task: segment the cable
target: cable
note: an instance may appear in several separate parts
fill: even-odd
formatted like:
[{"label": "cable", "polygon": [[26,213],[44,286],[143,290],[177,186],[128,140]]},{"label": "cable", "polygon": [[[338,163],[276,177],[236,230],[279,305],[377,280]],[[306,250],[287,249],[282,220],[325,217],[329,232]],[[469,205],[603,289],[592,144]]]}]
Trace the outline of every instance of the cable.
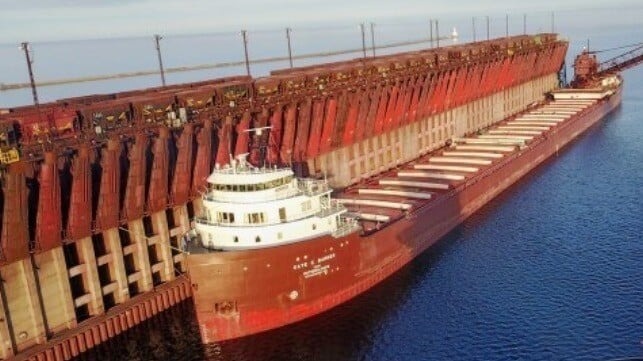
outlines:
[{"label": "cable", "polygon": [[591,51],[589,52],[594,54],[599,53],[622,49],[627,48],[643,45],[643,41],[639,43],[626,45],[618,47],[611,48],[599,50]]}]

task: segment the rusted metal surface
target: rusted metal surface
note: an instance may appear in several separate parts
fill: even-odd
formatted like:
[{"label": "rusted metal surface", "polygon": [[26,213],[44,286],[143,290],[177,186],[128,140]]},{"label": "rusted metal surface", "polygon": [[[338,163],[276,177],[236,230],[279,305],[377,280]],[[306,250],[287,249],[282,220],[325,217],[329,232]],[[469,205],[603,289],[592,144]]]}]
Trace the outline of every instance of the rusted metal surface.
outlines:
[{"label": "rusted metal surface", "polygon": [[42,252],[55,248],[61,245],[62,220],[61,211],[60,180],[58,172],[57,155],[52,152],[47,152],[40,166],[40,170],[38,180],[39,185],[36,221],[35,249]]},{"label": "rusted metal surface", "polygon": [[72,177],[72,185],[70,199],[70,205],[68,213],[68,220],[66,228],[66,238],[71,239],[79,239],[91,236],[92,232],[91,227],[92,215],[91,211],[92,201],[92,185],[90,159],[89,149],[87,145],[81,145],[77,154],[72,161],[71,171]]}]

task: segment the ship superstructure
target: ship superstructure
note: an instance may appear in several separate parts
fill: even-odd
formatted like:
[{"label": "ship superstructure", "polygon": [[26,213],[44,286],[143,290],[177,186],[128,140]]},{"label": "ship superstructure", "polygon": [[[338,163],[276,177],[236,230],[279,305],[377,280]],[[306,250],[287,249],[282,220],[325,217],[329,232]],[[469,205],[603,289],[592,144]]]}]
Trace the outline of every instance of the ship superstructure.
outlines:
[{"label": "ship superstructure", "polygon": [[345,207],[331,198],[332,190],[325,179],[302,179],[294,177],[293,171],[289,168],[254,167],[246,161],[246,154],[242,154],[228,165],[222,168],[217,167],[207,179],[209,186],[208,190],[203,196],[202,214],[195,219],[196,230],[204,247],[217,250],[237,250],[270,247],[317,238],[325,235],[340,236],[357,229],[356,223],[341,216],[347,211]]}]

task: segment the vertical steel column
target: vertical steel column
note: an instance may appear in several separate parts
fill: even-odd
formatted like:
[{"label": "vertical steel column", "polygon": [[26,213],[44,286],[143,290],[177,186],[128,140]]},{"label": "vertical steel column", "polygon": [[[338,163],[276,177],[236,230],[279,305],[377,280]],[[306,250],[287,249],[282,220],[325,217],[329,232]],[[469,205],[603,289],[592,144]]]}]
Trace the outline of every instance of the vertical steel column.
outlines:
[{"label": "vertical steel column", "polygon": [[120,177],[120,163],[121,145],[118,139],[112,138],[108,140],[106,148],[102,149],[101,164],[102,170],[101,175],[96,217],[95,220],[95,228],[100,231],[103,231],[118,227],[119,223]]},{"label": "vertical steel column", "polygon": [[440,46],[440,41],[439,28],[439,24],[437,18],[435,21],[436,35],[436,39],[437,43],[436,44],[438,49]]},{"label": "vertical steel column", "polygon": [[26,59],[28,70],[34,104],[37,108],[39,104],[36,86],[32,67],[33,61],[30,55],[30,47],[28,42],[22,42],[20,48],[24,51]]},{"label": "vertical steel column", "polygon": [[486,16],[486,30],[487,40],[490,40],[490,17],[488,16]]},{"label": "vertical steel column", "polygon": [[81,145],[75,158],[73,159],[71,168],[72,182],[70,201],[66,229],[66,238],[76,240],[91,236],[91,225],[92,203],[91,204],[92,190],[91,171],[89,155],[89,149],[87,145]]},{"label": "vertical steel column", "polygon": [[353,143],[361,102],[364,93],[360,90],[355,91],[357,92],[349,94],[349,107],[347,115],[346,125],[343,133],[341,141],[343,145],[348,146],[352,145]]},{"label": "vertical steel column", "polygon": [[296,120],[298,104],[293,102],[293,103],[287,105],[284,117],[284,132],[281,145],[280,152],[281,162],[284,164],[288,164],[292,165],[292,150],[296,128]]},{"label": "vertical steel column", "polygon": [[25,175],[27,164],[22,162],[18,162],[9,165],[1,185],[4,197],[3,201],[2,220],[2,227],[0,239],[0,264],[7,263],[11,263],[29,257],[28,206],[28,192]]},{"label": "vertical steel column", "polygon": [[232,134],[231,136],[232,128],[232,118],[228,116],[223,120],[222,120],[217,133],[217,151],[215,159],[215,166],[222,166],[228,164],[233,151],[231,141],[232,143]]},{"label": "vertical steel column", "polygon": [[210,118],[206,118],[203,123],[203,126],[197,134],[197,153],[193,168],[193,173],[191,189],[191,195],[194,197],[201,193],[207,185],[207,181],[206,180],[212,169],[212,140],[213,136],[212,131],[212,121]]},{"label": "vertical steel column", "polygon": [[132,144],[128,153],[129,167],[128,171],[123,204],[121,212],[121,219],[128,221],[134,221],[143,217],[145,208],[145,194],[147,167],[147,160],[146,153],[148,145],[147,135],[140,133],[134,137],[134,144]]},{"label": "vertical steel column", "polygon": [[38,201],[36,223],[36,232],[35,239],[37,252],[43,252],[48,251],[61,245],[62,216],[61,211],[60,180],[58,172],[57,155],[53,152],[48,152],[44,154],[44,159],[40,167]]},{"label": "vertical steel column", "polygon": [[337,115],[338,102],[336,98],[331,97],[327,100],[326,104],[326,108],[324,122],[323,126],[319,152],[322,154],[327,152],[331,149],[333,132]]},{"label": "vertical steel column", "polygon": [[308,96],[300,106],[298,114],[297,125],[294,148],[294,154],[293,158],[295,162],[301,162],[305,160],[307,151],[309,135],[314,136],[310,131],[312,104],[312,99]]},{"label": "vertical steel column", "polygon": [[154,213],[165,210],[168,201],[169,163],[169,147],[168,143],[170,135],[168,128],[160,127],[158,136],[154,141],[152,150],[153,158],[148,191],[147,196],[147,212]]},{"label": "vertical steel column", "polygon": [[270,127],[271,127],[268,139],[268,148],[266,160],[267,160],[268,164],[277,164],[279,161],[279,151],[281,144],[283,108],[281,104],[277,104],[273,110],[270,119]]},{"label": "vertical steel column", "polygon": [[527,31],[526,29],[527,25],[527,14],[523,14],[523,34],[526,35]]},{"label": "vertical steel column", "polygon": [[241,154],[248,153],[249,147],[249,134],[248,129],[250,128],[251,120],[251,115],[250,111],[245,111],[242,116],[240,121],[237,124],[235,128],[237,136],[235,145],[234,150],[234,155],[237,156]]},{"label": "vertical steel column", "polygon": [[307,149],[307,153],[310,158],[313,158],[317,156],[319,152],[319,147],[322,134],[324,115],[324,111],[326,99],[325,97],[320,97],[319,99],[315,99],[313,103],[312,110],[312,118],[310,128],[310,135],[308,141]]},{"label": "vertical steel column", "polygon": [[177,142],[177,148],[178,152],[176,162],[172,171],[172,181],[170,189],[170,202],[174,205],[183,205],[188,201],[190,189],[192,171],[193,147],[193,136],[194,132],[192,123],[189,123],[184,126]]},{"label": "vertical steel column", "polygon": [[154,36],[155,43],[155,47],[157,51],[157,55],[159,64],[162,86],[166,86],[166,82],[163,64],[162,60],[162,56],[160,46],[160,40],[164,38],[156,33]]}]

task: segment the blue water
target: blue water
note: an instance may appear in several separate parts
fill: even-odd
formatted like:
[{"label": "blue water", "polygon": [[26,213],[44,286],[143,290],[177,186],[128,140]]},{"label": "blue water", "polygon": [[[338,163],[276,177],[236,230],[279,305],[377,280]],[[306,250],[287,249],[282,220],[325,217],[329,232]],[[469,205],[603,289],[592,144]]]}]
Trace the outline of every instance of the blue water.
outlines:
[{"label": "blue water", "polygon": [[[260,335],[216,345],[200,346],[193,308],[188,302],[80,357],[87,360],[501,360],[606,360],[643,355],[643,108],[643,71],[641,67],[623,73],[626,80],[622,106],[570,145],[483,208],[450,233],[434,247],[371,291],[318,317]],[[569,59],[581,49],[588,37],[594,50],[643,41],[643,19],[641,9],[621,11],[606,11],[583,19],[582,14],[559,21],[558,30],[571,40]],[[118,55],[139,47],[143,40],[130,39],[125,46],[115,41],[104,41],[101,52],[112,54],[122,62],[98,65],[95,73],[144,69],[155,66],[151,42],[145,60]],[[55,95],[65,96],[152,85],[155,77],[69,86],[43,89],[44,97]],[[70,64],[79,66],[62,68],[59,62],[43,66],[47,58],[39,57],[40,71],[48,67],[51,78],[90,73],[87,63],[74,59]],[[0,93],[0,106],[29,103],[29,91]],[[185,50],[169,63],[199,64],[209,55],[191,55]],[[3,61],[1,75],[16,81],[24,80],[6,69],[20,70],[19,61]],[[62,54],[60,47],[86,47],[88,42],[46,43],[52,53]],[[335,35],[339,47],[351,44]],[[7,55],[9,46],[0,48]],[[88,53],[87,57],[101,58]]]}]

